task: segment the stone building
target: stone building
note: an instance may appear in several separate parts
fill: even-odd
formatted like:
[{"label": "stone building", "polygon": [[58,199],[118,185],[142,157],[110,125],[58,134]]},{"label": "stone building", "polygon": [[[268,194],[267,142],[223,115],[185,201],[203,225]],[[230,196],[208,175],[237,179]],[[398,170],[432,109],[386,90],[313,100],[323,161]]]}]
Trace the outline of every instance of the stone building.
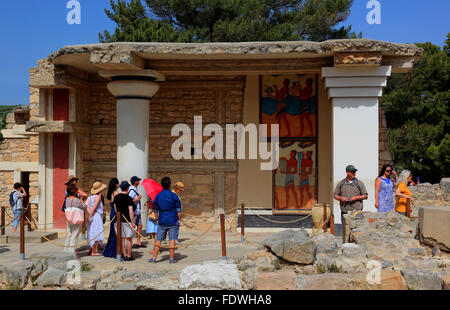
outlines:
[{"label": "stone building", "polygon": [[[37,199],[39,224],[47,228],[65,228],[61,207],[64,196],[64,181],[69,174],[80,176],[80,185],[87,191],[95,180],[106,182],[117,175],[121,181],[135,175],[159,180],[167,174],[174,181],[182,181],[187,187],[181,198],[187,227],[201,230],[209,226],[220,212],[233,209],[242,203],[254,209],[273,209],[275,202],[275,178],[273,171],[261,171],[259,159],[193,159],[173,160],[170,147],[178,137],[170,136],[174,124],[185,123],[192,127],[195,116],[202,116],[203,124],[260,124],[262,83],[263,77],[310,76],[316,99],[314,114],[316,127],[313,139],[293,139],[286,142],[305,141],[314,146],[314,181],[307,179],[311,199],[320,202],[333,203],[332,194],[334,187],[345,175],[345,168],[349,163],[358,168],[358,178],[364,181],[369,192],[369,198],[365,205],[368,210],[374,210],[374,182],[381,164],[389,160],[385,126],[379,107],[379,100],[388,75],[409,72],[423,51],[415,46],[363,39],[316,42],[266,42],[187,44],[169,43],[122,43],[67,46],[39,61],[37,67],[30,70],[30,106],[10,115],[7,128],[3,132],[6,141],[0,146],[0,176],[2,180],[2,204],[6,204],[13,181],[29,181],[31,199]],[[335,203],[336,222],[340,223],[339,208]],[[232,216],[231,226],[236,225],[236,217]],[[199,151],[193,146],[192,155]]]}]

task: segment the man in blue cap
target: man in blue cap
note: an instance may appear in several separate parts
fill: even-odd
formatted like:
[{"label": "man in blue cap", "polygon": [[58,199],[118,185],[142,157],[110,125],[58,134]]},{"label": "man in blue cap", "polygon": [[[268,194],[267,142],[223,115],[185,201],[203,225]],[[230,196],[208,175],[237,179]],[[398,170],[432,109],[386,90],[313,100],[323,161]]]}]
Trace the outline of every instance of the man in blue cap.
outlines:
[{"label": "man in blue cap", "polygon": [[136,176],[133,176],[130,181],[131,185],[128,192],[128,195],[132,198],[136,208],[134,211],[134,224],[137,226],[138,230],[136,246],[138,248],[143,247],[141,248],[146,248],[146,246],[141,244],[140,237],[141,232],[142,234],[142,228],[143,228],[141,216],[141,202],[142,196],[139,194],[138,189],[141,179]]}]

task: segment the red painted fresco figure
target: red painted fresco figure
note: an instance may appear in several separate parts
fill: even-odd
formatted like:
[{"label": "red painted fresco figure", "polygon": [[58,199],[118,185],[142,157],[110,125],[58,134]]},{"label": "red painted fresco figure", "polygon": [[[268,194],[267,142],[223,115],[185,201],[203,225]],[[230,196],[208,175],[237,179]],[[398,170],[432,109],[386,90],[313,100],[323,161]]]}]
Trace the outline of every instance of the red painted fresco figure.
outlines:
[{"label": "red painted fresco figure", "polygon": [[[284,79],[283,83],[283,87],[279,89],[276,85],[273,85],[272,88],[275,89],[275,95],[274,95],[267,93],[267,96],[275,98],[278,100],[278,109],[276,112],[277,115],[280,111],[285,110],[286,106],[285,105],[284,100],[287,95],[289,95],[289,90],[290,80],[288,79]],[[286,116],[286,112],[284,111],[277,116],[278,125],[279,124],[281,128],[282,122],[283,121],[288,131],[288,136],[291,136],[289,125],[289,123]]]},{"label": "red painted fresco figure", "polygon": [[[300,131],[302,136],[307,136],[305,133],[305,125],[306,123],[306,128],[308,133],[310,133],[309,136],[312,136],[314,132],[313,130],[313,126],[310,117],[309,105],[308,107],[308,111],[304,112],[300,114]],[[306,82],[306,86],[300,91],[300,99],[303,100],[307,101],[311,98],[312,92],[312,79],[308,78]]]},{"label": "red painted fresco figure", "polygon": [[297,208],[299,205],[299,203],[296,191],[295,184],[295,176],[298,172],[298,162],[296,158],[297,152],[292,150],[290,154],[290,158],[287,162],[287,170],[285,182],[286,198],[286,208],[290,207],[289,206],[289,192],[292,192],[294,196]]},{"label": "red painted fresco figure", "polygon": [[[277,169],[275,169],[275,184],[277,187],[281,187],[285,189],[284,184],[285,186],[285,179],[286,179],[285,175],[287,172],[287,163],[288,159],[284,157],[279,158],[279,163]],[[277,191],[275,191],[275,206],[278,210],[279,207],[281,210],[281,206],[279,202]]]},{"label": "red painted fresco figure", "polygon": [[306,201],[309,201],[312,197],[310,191],[309,176],[312,174],[313,170],[313,162],[311,158],[312,152],[308,151],[303,153],[301,154],[303,154],[300,166],[300,173],[299,171],[300,179],[300,196],[302,204],[304,204],[305,200],[304,199],[304,195],[306,195],[307,199]]}]

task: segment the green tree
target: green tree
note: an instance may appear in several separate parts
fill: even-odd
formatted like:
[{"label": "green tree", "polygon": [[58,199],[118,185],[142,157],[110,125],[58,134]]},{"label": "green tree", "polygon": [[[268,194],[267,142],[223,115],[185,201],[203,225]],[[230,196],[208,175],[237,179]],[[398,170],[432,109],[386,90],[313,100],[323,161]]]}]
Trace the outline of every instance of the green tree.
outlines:
[{"label": "green tree", "polygon": [[450,84],[450,55],[448,51],[448,39],[443,49],[428,42],[416,45],[424,49],[423,57],[409,74],[403,75],[394,75],[389,79],[388,84],[382,103],[385,108],[389,137],[394,164],[403,169],[411,170],[415,176],[419,176],[422,180],[430,182],[438,182],[441,178],[450,176]]},{"label": "green tree", "polygon": [[106,30],[98,36],[101,43],[126,41],[141,42],[235,42],[303,40],[320,41],[330,39],[362,37],[351,31],[351,26],[336,28],[338,24],[346,20],[349,15],[353,0],[145,0],[145,5],[139,0],[111,0],[111,10],[105,9],[107,16],[118,25],[112,35]]},{"label": "green tree", "polygon": [[[16,106],[11,106],[3,105],[5,106],[0,106],[0,131],[3,129],[5,128],[6,124],[6,120],[7,114],[12,112]],[[0,144],[3,140],[3,136],[0,132]]]}]

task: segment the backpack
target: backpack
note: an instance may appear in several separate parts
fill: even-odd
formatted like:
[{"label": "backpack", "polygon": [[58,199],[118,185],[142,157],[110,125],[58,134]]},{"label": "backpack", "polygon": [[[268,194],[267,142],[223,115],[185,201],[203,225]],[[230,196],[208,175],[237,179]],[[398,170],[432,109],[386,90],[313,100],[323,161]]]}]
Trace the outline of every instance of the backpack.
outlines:
[{"label": "backpack", "polygon": [[9,200],[10,206],[13,207],[15,206],[19,198],[15,201],[14,200],[14,192],[16,192],[16,190],[14,190],[10,193]]},{"label": "backpack", "polygon": [[65,197],[62,207],[62,212],[65,212],[66,206],[66,198],[70,196],[69,195],[66,190]]},{"label": "backpack", "polygon": [[[354,182],[353,182],[348,185],[354,186],[355,185],[358,189],[360,192],[361,195],[362,193],[362,191],[357,178],[354,178]],[[339,190],[341,194],[342,192],[342,188],[345,183],[346,179],[344,179],[340,182],[340,186]]]}]

